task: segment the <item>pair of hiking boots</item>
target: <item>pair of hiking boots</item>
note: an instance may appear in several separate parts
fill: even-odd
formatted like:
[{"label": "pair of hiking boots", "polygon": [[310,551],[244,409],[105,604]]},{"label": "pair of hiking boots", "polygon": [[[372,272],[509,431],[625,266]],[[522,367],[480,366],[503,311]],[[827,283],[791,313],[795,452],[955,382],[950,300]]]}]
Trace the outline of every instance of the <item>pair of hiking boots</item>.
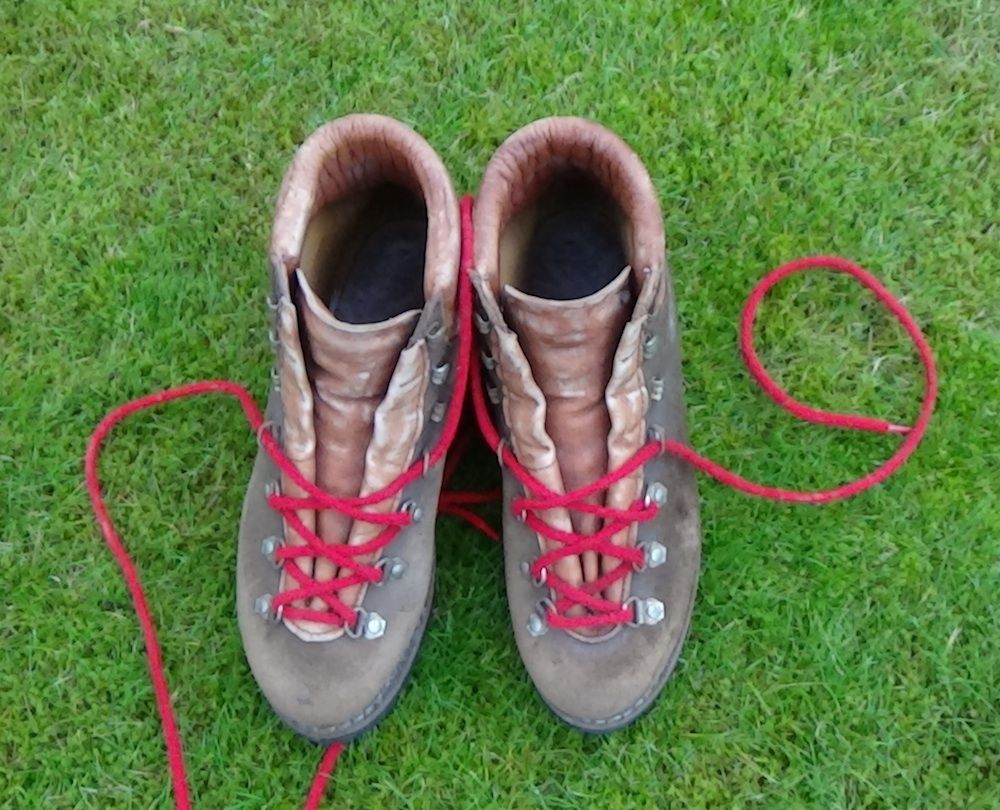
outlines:
[{"label": "pair of hiking boots", "polygon": [[555,118],[534,122],[501,145],[487,167],[474,207],[459,203],[442,160],[418,134],[399,122],[375,115],[353,115],[322,126],[298,150],[281,186],[270,245],[272,342],[277,357],[261,440],[241,519],[237,575],[238,617],[247,657],[265,697],[288,725],[315,742],[348,741],[374,724],[390,709],[414,662],[430,615],[435,567],[434,529],[446,457],[468,389],[485,439],[496,449],[503,475],[503,535],[507,596],[517,648],[544,702],[567,723],[589,732],[611,731],[632,721],[652,704],[677,661],[690,619],[698,575],[700,539],[696,485],[691,466],[649,448],[653,441],[686,439],[677,328],[659,204],[649,176],[636,154],[615,134],[585,119]]}]

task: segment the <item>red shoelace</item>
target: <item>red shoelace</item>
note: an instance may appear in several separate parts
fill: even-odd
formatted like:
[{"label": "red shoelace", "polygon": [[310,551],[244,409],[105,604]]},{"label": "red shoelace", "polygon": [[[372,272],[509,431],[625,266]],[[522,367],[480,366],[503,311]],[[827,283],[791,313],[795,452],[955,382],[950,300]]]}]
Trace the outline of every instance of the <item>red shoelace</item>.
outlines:
[{"label": "red shoelace", "polygon": [[[872,274],[848,260],[831,256],[812,256],[792,261],[768,273],[753,289],[744,306],[740,323],[740,350],[751,375],[773,401],[799,419],[818,424],[855,430],[906,434],[896,453],[874,471],[843,486],[817,491],[800,491],[762,485],[748,480],[714,462],[676,440],[654,437],[624,464],[586,486],[564,493],[554,492],[532,475],[500,437],[483,394],[482,366],[478,354],[471,361],[471,395],[476,418],[485,441],[524,488],[525,495],[512,500],[511,511],[541,537],[550,541],[549,548],[530,564],[529,571],[536,582],[547,584],[557,598],[543,609],[548,625],[563,629],[626,624],[636,621],[635,609],[626,603],[613,601],[602,596],[608,587],[644,565],[646,556],[640,548],[616,546],[610,539],[623,529],[655,517],[660,507],[646,498],[637,499],[628,509],[617,509],[588,503],[588,499],[605,492],[614,483],[628,476],[661,453],[673,454],[727,485],[745,493],[770,500],[803,503],[822,503],[851,497],[885,480],[911,456],[927,430],[937,395],[937,372],[931,349],[910,313]],[[846,273],[864,285],[904,328],[917,351],[925,372],[924,392],[917,419],[911,427],[875,418],[824,411],[799,402],[782,389],[765,370],[754,347],[753,331],[760,303],[771,288],[791,275],[818,270]],[[589,551],[619,559],[618,565],[594,581],[577,586],[555,574],[554,565],[563,558]],[[538,515],[555,507],[598,516],[605,524],[592,535],[557,529]],[[471,219],[471,206],[465,207],[462,215]],[[576,615],[566,615],[579,606]]]},{"label": "red shoelace", "polygon": [[[279,468],[308,494],[303,497],[293,497],[274,492],[267,494],[268,504],[282,515],[286,526],[290,527],[305,541],[306,545],[283,545],[274,552],[274,558],[295,581],[298,587],[284,590],[272,597],[270,606],[275,618],[310,621],[353,628],[359,619],[360,611],[341,600],[337,594],[345,587],[381,582],[386,571],[377,564],[368,564],[358,559],[375,555],[389,544],[403,528],[415,522],[412,513],[404,511],[373,512],[366,509],[393,498],[406,486],[416,480],[445,457],[458,431],[466,389],[472,343],[471,318],[471,290],[462,287],[458,296],[457,328],[454,386],[438,440],[427,455],[417,460],[403,473],[382,489],[364,496],[345,498],[334,497],[303,477],[293,462],[287,459],[270,429],[244,408],[252,427],[260,437],[261,445]],[[299,518],[297,510],[334,510],[354,520],[384,527],[375,537],[365,543],[353,546],[326,543]],[[299,560],[327,559],[340,569],[341,576],[320,582],[301,568]],[[314,597],[322,598],[328,610],[317,610],[293,605],[299,599],[307,602]],[[446,501],[441,508],[446,513],[450,506]]]},{"label": "red shoelace", "polygon": [[[300,587],[273,596],[272,608],[286,617],[350,625],[358,619],[357,611],[336,597],[337,590],[352,584],[378,581],[382,570],[354,558],[374,553],[386,546],[399,531],[413,520],[410,514],[398,512],[374,513],[364,509],[391,498],[443,459],[458,431],[469,373],[469,359],[472,354],[472,293],[469,283],[459,284],[457,320],[458,324],[453,392],[439,438],[429,453],[383,489],[363,497],[335,498],[305,479],[282,451],[249,392],[242,385],[227,380],[208,380],[180,386],[133,400],[107,413],[89,438],[85,459],[85,481],[91,505],[103,537],[126,581],[143,635],[150,674],[168,756],[175,806],[181,810],[192,808],[182,745],[169,695],[158,638],[139,573],[111,519],[100,485],[99,463],[102,446],[114,427],[131,415],[173,401],[208,394],[221,394],[236,398],[252,430],[274,463],[307,493],[306,497],[294,498],[272,493],[267,500],[306,541],[307,546],[284,546],[275,554]],[[386,527],[367,544],[354,547],[328,545],[302,524],[295,511],[334,509],[356,520]],[[307,810],[318,808],[328,780],[345,745],[336,742],[325,750],[304,805]],[[303,571],[297,563],[304,557],[323,557],[353,573],[321,584]],[[484,521],[457,502],[452,506],[445,497],[440,504],[440,512],[456,514],[488,529]],[[319,595],[331,611],[313,611],[291,605],[292,601]],[[483,493],[451,493],[452,497],[471,503],[483,502]],[[461,267],[470,265],[471,238],[463,240]],[[445,472],[454,470],[454,460]]]},{"label": "red shoelace", "polygon": [[[631,610],[596,595],[641,562],[641,551],[613,546],[608,539],[620,528],[655,516],[656,505],[638,501],[628,510],[614,510],[584,502],[661,453],[672,453],[726,484],[752,495],[777,500],[818,503],[850,497],[886,479],[909,458],[925,434],[937,394],[937,374],[930,348],[909,312],[872,275],[846,260],[833,257],[812,257],[787,264],[770,273],[755,287],[742,313],[740,343],[752,376],[775,402],[796,416],[810,422],[853,429],[907,434],[899,449],[874,472],[844,486],[812,493],[768,487],[751,482],[672,440],[651,440],[624,465],[587,486],[568,493],[553,493],[529,474],[500,440],[482,395],[482,373],[472,346],[472,295],[469,275],[472,265],[472,199],[462,200],[462,250],[458,311],[459,323],[454,392],[439,439],[431,453],[382,490],[361,498],[334,498],[305,480],[281,451],[247,389],[224,379],[193,383],[136,399],[109,412],[90,435],[85,460],[86,486],[97,523],[128,587],[142,632],[169,763],[175,807],[186,810],[192,806],[183,750],[166,680],[160,646],[139,573],[111,519],[100,485],[99,464],[102,445],[115,426],[131,415],[179,399],[218,393],[237,398],[251,427],[274,462],[309,494],[301,499],[273,494],[268,500],[305,539],[307,546],[282,548],[280,558],[300,586],[272,604],[290,618],[318,619],[318,615],[299,613],[290,601],[319,595],[331,609],[320,620],[349,624],[357,619],[353,610],[335,598],[336,589],[375,580],[380,570],[354,559],[382,549],[411,519],[404,512],[372,513],[364,509],[390,498],[444,457],[458,430],[467,378],[471,377],[473,410],[483,436],[527,492],[511,505],[538,534],[561,545],[541,555],[531,567],[532,576],[546,580],[559,597],[548,617],[553,626],[568,627],[632,620]],[[758,305],[769,289],[787,276],[810,269],[825,269],[848,273],[869,288],[900,322],[917,348],[925,369],[925,392],[918,417],[912,428],[866,417],[826,412],[797,402],[775,383],[760,364],[751,338]],[[295,522],[297,509],[335,509],[356,519],[385,527],[374,540],[347,553],[342,545],[334,550]],[[622,561],[618,568],[582,589],[559,579],[550,569],[559,558],[587,550],[613,555]],[[536,513],[558,506],[599,515],[607,524],[593,536],[560,532],[540,519]],[[496,539],[498,533],[470,507],[496,500],[498,493],[444,492],[438,511],[462,518]],[[305,802],[306,810],[317,809],[344,745],[336,742],[324,751]],[[354,573],[338,580],[318,584],[294,562],[304,556],[325,558]],[[563,612],[578,603],[590,611],[585,617],[566,617]],[[453,452],[444,469],[445,481],[451,477],[460,454]]]}]

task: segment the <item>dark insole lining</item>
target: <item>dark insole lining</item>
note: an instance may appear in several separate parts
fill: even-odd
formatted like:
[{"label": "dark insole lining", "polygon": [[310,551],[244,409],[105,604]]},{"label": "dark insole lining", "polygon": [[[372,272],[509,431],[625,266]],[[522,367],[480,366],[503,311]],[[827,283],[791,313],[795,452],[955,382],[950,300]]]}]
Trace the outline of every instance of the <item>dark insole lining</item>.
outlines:
[{"label": "dark insole lining", "polygon": [[421,309],[424,303],[423,286],[427,230],[426,210],[421,200],[409,191],[399,186],[388,185],[376,190],[358,215],[354,233],[338,256],[329,258],[341,264],[331,275],[342,280],[333,289],[327,302],[330,310],[340,320],[353,324],[377,323],[413,309]]},{"label": "dark insole lining", "polygon": [[523,270],[518,287],[524,293],[546,299],[565,300],[587,296],[603,288],[618,275],[628,262],[617,219],[617,206],[607,193],[592,181],[585,179],[569,179],[556,182],[539,200],[539,216],[528,243],[523,260]]}]

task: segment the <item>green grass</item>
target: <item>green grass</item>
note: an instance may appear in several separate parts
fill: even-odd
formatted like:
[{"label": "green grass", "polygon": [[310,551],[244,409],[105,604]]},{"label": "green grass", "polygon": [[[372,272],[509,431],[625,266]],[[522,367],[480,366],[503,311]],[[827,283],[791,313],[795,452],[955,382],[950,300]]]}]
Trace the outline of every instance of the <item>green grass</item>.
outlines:
[{"label": "green grass", "polygon": [[[653,712],[632,728],[602,739],[580,737],[543,710],[521,668],[506,618],[498,548],[460,524],[441,523],[438,606],[410,687],[380,728],[349,748],[331,786],[334,807],[651,807],[982,808],[1000,806],[1000,508],[997,504],[1000,379],[1000,142],[1000,7],[985,0],[690,3],[520,2],[345,4],[335,12],[294,3],[74,2],[6,2],[0,12],[0,375],[0,805],[18,808],[167,807],[169,784],[140,638],[123,585],[93,523],[81,481],[85,437],[107,408],[148,391],[204,377],[232,377],[263,393],[267,376],[264,251],[276,187],[295,146],[320,122],[356,110],[382,111],[411,123],[438,148],[461,190],[472,190],[493,148],[519,125],[551,113],[590,115],[620,132],[646,160],[663,204],[684,331],[686,379],[694,445],[756,480],[813,487],[842,482],[868,470],[897,446],[894,438],[847,434],[796,424],[753,391],[738,359],[734,331],[743,295],[767,268],[803,253],[837,252],[862,261],[903,297],[931,338],[941,367],[942,393],[930,435],[910,464],[880,489],[826,509],[770,505],[702,481],[705,562],[693,628],[678,670]],[[263,703],[244,662],[233,614],[234,542],[239,506],[255,447],[234,404],[187,402],[132,421],[111,440],[103,470],[111,506],[149,587],[199,807],[296,807],[320,753],[281,727]],[[775,374],[804,400],[905,421],[915,413],[920,371],[900,331],[849,281],[821,276],[785,284],[766,302],[760,339]]]}]

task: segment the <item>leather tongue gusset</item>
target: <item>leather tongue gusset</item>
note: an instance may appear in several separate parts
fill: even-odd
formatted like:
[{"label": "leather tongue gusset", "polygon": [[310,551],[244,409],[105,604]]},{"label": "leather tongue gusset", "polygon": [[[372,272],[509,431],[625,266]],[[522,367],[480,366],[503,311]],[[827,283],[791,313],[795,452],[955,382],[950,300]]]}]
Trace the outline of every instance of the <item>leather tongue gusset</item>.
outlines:
[{"label": "leather tongue gusset", "polygon": [[[545,397],[545,429],[555,445],[557,461],[566,492],[589,484],[607,473],[609,459],[607,442],[612,423],[604,396],[611,376],[614,356],[631,311],[630,279],[631,269],[627,267],[604,288],[586,297],[572,300],[550,300],[527,295],[509,286],[504,288],[503,307],[507,321],[517,335],[533,377]],[[600,529],[600,520],[592,515],[574,512],[570,516],[575,531],[590,534]],[[585,581],[595,581],[600,575],[600,563],[595,552],[587,552],[580,560]],[[595,495],[590,502],[603,503],[603,496]]]},{"label": "leather tongue gusset", "polygon": [[[376,410],[385,397],[402,351],[410,338],[419,316],[419,310],[408,311],[382,322],[369,324],[351,324],[338,320],[312,291],[301,271],[297,271],[296,295],[308,376],[313,391],[316,446],[316,483],[322,490],[339,497],[355,497],[360,493],[365,476],[366,454],[373,435]],[[333,509],[318,513],[317,532],[324,542],[332,544],[346,543],[351,531],[351,519]],[[329,561],[317,559],[313,576],[320,581],[328,581],[336,575],[336,568]],[[322,610],[323,603],[317,599],[312,606]]]}]

